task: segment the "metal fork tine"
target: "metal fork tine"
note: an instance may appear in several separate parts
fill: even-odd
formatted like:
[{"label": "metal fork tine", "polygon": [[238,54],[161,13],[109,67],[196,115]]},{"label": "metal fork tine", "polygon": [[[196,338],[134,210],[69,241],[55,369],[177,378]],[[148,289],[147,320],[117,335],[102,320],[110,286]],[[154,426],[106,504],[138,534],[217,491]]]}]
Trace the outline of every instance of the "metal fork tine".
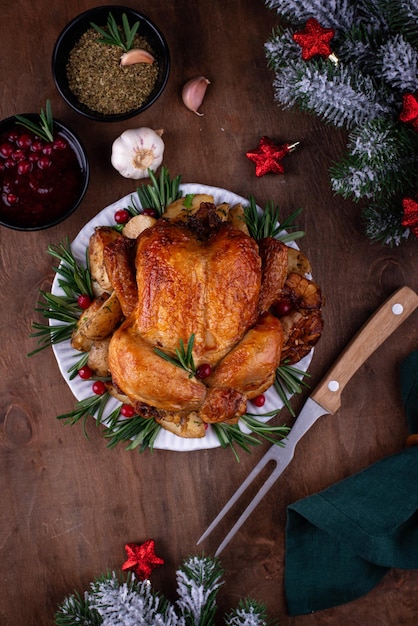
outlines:
[{"label": "metal fork tine", "polygon": [[[277,460],[279,451],[276,446],[272,446],[265,454],[251,472],[234,494],[215,518],[197,542],[198,546],[214,529],[220,521],[238,500],[270,460]],[[275,482],[276,478],[275,473],[277,466],[263,486],[243,513],[227,536],[224,540],[216,553],[217,556],[230,540],[235,532],[244,522],[269,488]]]}]

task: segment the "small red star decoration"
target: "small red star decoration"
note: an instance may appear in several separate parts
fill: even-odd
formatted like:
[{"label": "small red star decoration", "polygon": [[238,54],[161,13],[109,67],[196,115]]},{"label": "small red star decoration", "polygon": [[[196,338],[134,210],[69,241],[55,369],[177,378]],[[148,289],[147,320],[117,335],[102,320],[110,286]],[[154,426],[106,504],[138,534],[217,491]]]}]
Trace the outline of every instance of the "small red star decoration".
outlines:
[{"label": "small red star decoration", "polygon": [[418,99],[416,95],[410,94],[403,94],[403,107],[401,112],[399,116],[400,121],[407,123],[411,123],[414,130],[418,132]]},{"label": "small red star decoration", "polygon": [[154,568],[164,564],[164,560],[156,556],[154,549],[155,544],[154,540],[148,540],[141,545],[133,543],[126,543],[125,548],[128,558],[122,566],[122,570],[131,570],[142,580],[148,579],[151,573]]},{"label": "small red star decoration", "polygon": [[402,202],[404,214],[403,213],[402,225],[410,229],[414,236],[418,238],[418,202],[411,198],[403,198]]},{"label": "small red star decoration", "polygon": [[335,30],[330,28],[323,28],[319,22],[314,18],[309,18],[304,29],[293,34],[293,40],[302,47],[302,57],[304,60],[308,60],[317,55],[327,58],[333,54],[329,43],[335,34]]},{"label": "small red star decoration", "polygon": [[284,169],[280,162],[284,157],[296,147],[297,143],[291,145],[287,144],[281,145],[276,145],[268,136],[263,136],[260,140],[258,149],[252,150],[246,153],[247,158],[248,158],[256,164],[256,176],[260,177],[270,172],[280,174],[284,174]]}]

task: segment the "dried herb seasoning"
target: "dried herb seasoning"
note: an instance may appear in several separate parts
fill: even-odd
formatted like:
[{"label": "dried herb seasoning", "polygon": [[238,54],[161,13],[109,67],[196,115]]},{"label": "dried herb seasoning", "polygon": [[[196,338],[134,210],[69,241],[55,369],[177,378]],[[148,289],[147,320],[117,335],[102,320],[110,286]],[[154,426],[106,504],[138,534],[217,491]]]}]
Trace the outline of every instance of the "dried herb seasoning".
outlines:
[{"label": "dried herb seasoning", "polygon": [[[85,32],[70,53],[67,65],[67,74],[69,87],[80,102],[92,110],[105,115],[123,114],[140,107],[146,103],[155,86],[158,76],[158,64],[156,60],[153,64],[141,63],[123,67],[120,66],[121,50],[117,47],[100,43],[100,34],[92,28]],[[135,36],[133,44],[135,48],[141,48],[155,55],[147,39],[141,36]]]}]

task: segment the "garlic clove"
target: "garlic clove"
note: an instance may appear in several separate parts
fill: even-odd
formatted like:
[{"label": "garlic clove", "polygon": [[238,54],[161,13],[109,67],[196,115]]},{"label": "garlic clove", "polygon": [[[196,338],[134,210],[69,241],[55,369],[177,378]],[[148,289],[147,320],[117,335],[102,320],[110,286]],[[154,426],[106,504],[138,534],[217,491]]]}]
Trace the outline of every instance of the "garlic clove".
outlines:
[{"label": "garlic clove", "polygon": [[132,49],[122,54],[120,61],[120,66],[125,66],[134,64],[139,63],[143,63],[152,64],[155,60],[152,54],[147,51],[143,49]]},{"label": "garlic clove", "polygon": [[198,111],[198,110],[202,103],[208,86],[210,82],[207,78],[200,76],[186,82],[182,90],[182,98],[183,102],[188,109],[201,117],[203,114]]}]

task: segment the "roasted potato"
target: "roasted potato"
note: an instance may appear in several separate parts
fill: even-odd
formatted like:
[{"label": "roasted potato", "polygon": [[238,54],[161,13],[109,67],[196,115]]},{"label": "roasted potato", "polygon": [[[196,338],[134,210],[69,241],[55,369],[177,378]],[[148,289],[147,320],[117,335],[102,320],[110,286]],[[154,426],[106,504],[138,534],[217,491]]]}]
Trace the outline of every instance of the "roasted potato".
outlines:
[{"label": "roasted potato", "polygon": [[98,341],[107,338],[121,320],[123,316],[119,301],[115,292],[111,294],[104,293],[93,301],[89,308],[83,312],[78,321],[77,326],[73,334],[72,343],[73,348],[80,340],[79,335],[93,341]]},{"label": "roasted potato", "polygon": [[123,235],[131,239],[135,239],[146,229],[153,226],[157,220],[151,216],[140,214],[131,218],[124,227],[122,231]]},{"label": "roasted potato", "polygon": [[206,430],[205,425],[196,412],[191,412],[186,416],[178,414],[175,416],[159,417],[155,417],[155,421],[165,429],[183,438],[201,438],[205,436]]},{"label": "roasted potato", "polygon": [[240,203],[230,207],[228,215],[228,221],[231,222],[234,227],[244,232],[249,235],[248,228],[245,219],[244,209]]},{"label": "roasted potato", "polygon": [[299,250],[288,246],[288,274],[293,273],[297,273],[303,275],[311,273],[312,268],[310,262],[306,256]]},{"label": "roasted potato", "polygon": [[98,341],[94,341],[91,346],[87,364],[93,371],[97,376],[101,377],[105,377],[109,375],[108,360],[108,354],[109,348],[110,338]]},{"label": "roasted potato", "polygon": [[164,218],[172,220],[181,220],[186,217],[195,213],[200,208],[200,204],[205,202],[214,203],[214,199],[213,196],[205,194],[190,194],[176,200],[167,207],[163,215]]}]

